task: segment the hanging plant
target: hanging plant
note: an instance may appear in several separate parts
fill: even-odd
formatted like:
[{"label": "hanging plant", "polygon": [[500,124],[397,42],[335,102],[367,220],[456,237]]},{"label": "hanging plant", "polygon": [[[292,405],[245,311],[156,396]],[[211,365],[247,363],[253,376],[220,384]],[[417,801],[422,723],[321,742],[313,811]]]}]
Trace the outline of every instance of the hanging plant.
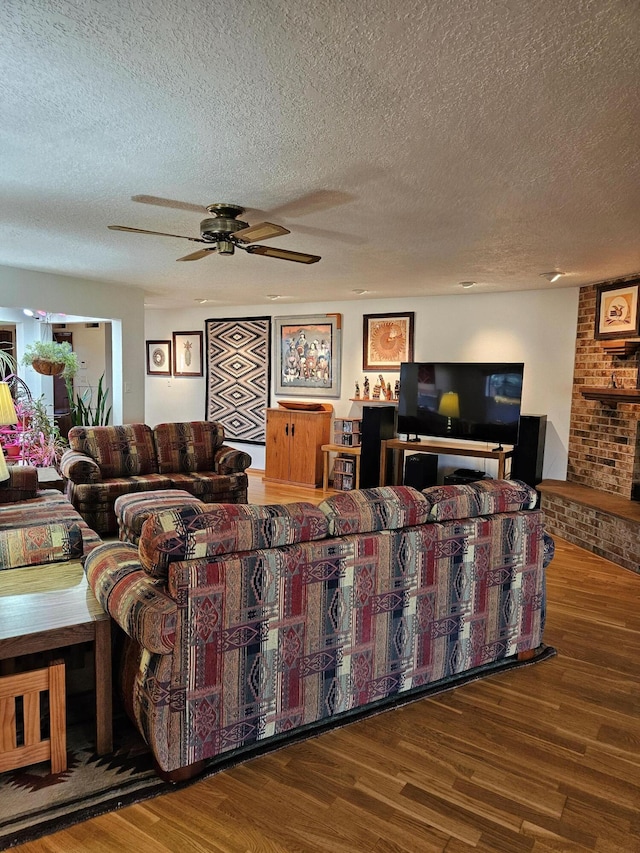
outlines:
[{"label": "hanging plant", "polygon": [[35,371],[43,375],[61,375],[65,380],[71,380],[76,373],[79,367],[77,355],[72,350],[69,342],[41,341],[35,341],[27,346],[21,360],[24,365],[33,367]]}]

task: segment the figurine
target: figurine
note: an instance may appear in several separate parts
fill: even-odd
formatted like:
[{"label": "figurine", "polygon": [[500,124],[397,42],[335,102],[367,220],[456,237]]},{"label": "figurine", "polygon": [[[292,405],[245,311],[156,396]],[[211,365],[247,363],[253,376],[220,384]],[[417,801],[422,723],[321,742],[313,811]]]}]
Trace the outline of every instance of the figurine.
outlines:
[{"label": "figurine", "polygon": [[384,380],[383,374],[379,374],[378,378],[383,398],[386,397],[386,384]]},{"label": "figurine", "polygon": [[358,382],[356,379],[355,386],[355,399],[360,399],[360,387]]},{"label": "figurine", "polygon": [[394,398],[395,400],[399,400],[400,388],[400,382],[398,378],[395,382],[394,394]]},{"label": "figurine", "polygon": [[373,399],[377,400],[380,399],[380,395],[381,393],[382,387],[379,382],[377,382],[374,387],[373,394]]},{"label": "figurine", "polygon": [[370,395],[370,386],[369,381],[367,376],[365,376],[364,381],[363,387],[364,391],[363,396],[364,399],[369,399]]},{"label": "figurine", "polygon": [[392,400],[392,393],[391,386],[390,382],[387,383],[386,394],[386,399],[390,401]]}]

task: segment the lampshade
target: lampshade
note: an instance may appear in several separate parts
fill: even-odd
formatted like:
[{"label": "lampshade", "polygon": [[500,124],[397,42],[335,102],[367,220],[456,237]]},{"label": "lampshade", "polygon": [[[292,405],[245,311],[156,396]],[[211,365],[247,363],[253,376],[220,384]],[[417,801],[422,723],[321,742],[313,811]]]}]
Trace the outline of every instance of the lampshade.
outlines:
[{"label": "lampshade", "polygon": [[[0,425],[15,425],[18,421],[16,412],[9,386],[6,382],[0,382]],[[9,479],[9,473],[3,451],[0,449],[0,483]]]},{"label": "lampshade", "polygon": [[18,423],[18,420],[14,404],[9,385],[5,382],[0,382],[0,425],[14,425]]},{"label": "lampshade", "polygon": [[457,418],[460,416],[459,403],[459,395],[455,392],[444,392],[441,398],[438,409],[438,413],[443,416],[450,418]]}]

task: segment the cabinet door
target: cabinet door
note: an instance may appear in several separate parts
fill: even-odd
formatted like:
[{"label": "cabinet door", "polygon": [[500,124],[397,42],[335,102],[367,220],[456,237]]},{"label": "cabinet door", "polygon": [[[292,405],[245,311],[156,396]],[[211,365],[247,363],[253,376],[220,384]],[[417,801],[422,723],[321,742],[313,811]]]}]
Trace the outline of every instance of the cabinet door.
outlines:
[{"label": "cabinet door", "polygon": [[330,413],[305,413],[297,412],[292,414],[291,423],[292,428],[291,447],[289,466],[289,478],[291,482],[313,486],[321,484],[323,472],[323,462],[321,445],[330,442]]},{"label": "cabinet door", "polygon": [[291,422],[290,413],[285,410],[267,410],[267,421],[265,455],[265,477],[271,479],[289,481],[289,465],[291,430]]}]

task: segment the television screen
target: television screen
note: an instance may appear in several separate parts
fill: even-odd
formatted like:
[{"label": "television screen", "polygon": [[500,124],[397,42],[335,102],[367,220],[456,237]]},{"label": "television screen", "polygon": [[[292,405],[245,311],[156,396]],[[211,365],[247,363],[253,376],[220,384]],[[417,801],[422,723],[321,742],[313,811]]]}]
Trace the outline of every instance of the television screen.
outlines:
[{"label": "television screen", "polygon": [[405,363],[401,364],[397,427],[398,433],[406,433],[409,438],[416,436],[432,436],[482,441],[513,445],[517,444],[522,392],[524,365],[519,363]]}]

